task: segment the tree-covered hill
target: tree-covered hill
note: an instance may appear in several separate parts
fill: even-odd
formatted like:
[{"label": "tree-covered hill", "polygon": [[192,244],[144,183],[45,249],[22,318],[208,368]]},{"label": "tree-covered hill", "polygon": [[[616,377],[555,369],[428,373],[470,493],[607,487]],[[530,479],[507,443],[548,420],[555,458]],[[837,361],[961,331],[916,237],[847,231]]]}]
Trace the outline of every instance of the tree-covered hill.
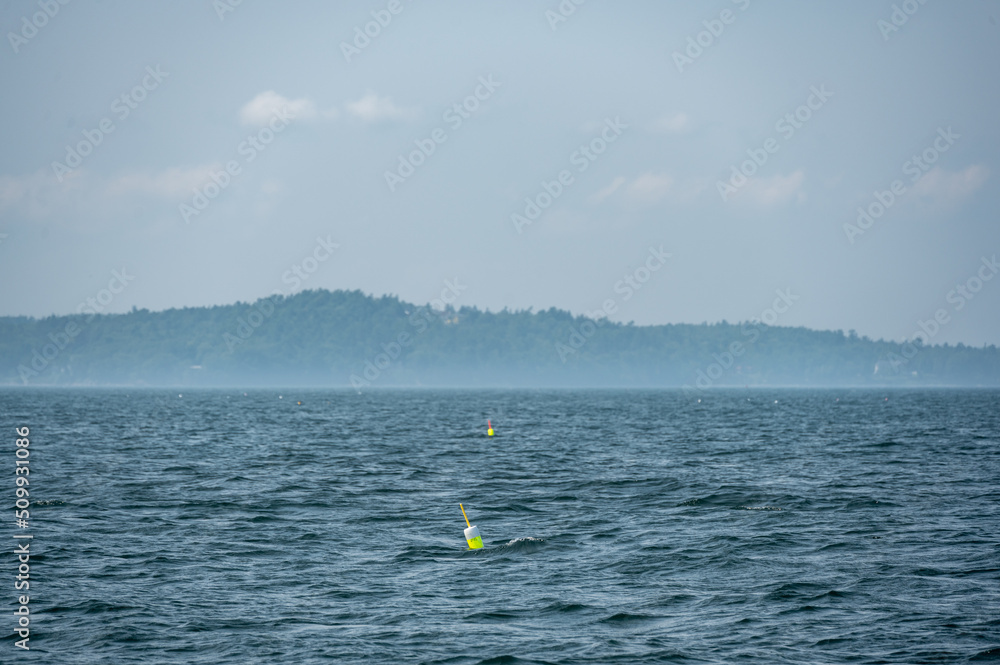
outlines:
[{"label": "tree-covered hill", "polygon": [[474,308],[439,311],[402,302],[394,297],[372,297],[359,292],[320,290],[232,305],[151,312],[143,309],[120,315],[74,315],[42,318],[0,317],[0,382],[18,385],[316,385],[368,387],[402,385],[513,386],[688,386],[705,388],[732,385],[1000,385],[1000,353],[995,347],[927,346],[875,341],[840,332],[766,326],[762,323],[642,326],[596,321],[558,310],[485,312]]}]

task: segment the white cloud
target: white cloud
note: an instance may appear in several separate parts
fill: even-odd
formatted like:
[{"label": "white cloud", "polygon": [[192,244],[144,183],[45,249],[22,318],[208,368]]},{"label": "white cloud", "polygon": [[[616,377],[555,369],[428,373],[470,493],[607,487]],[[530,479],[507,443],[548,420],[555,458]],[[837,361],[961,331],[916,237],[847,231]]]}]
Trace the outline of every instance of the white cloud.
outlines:
[{"label": "white cloud", "polygon": [[646,172],[638,176],[630,182],[625,176],[618,176],[608,185],[589,198],[590,203],[599,203],[619,193],[627,203],[649,205],[666,198],[676,202],[690,200],[698,196],[707,186],[706,182],[695,179],[679,181],[673,176],[667,173]]},{"label": "white cloud", "polygon": [[307,119],[315,117],[317,113],[315,105],[308,98],[289,99],[271,90],[260,93],[244,106],[240,112],[241,121],[246,125],[257,126],[265,125],[279,113],[286,114],[297,119]]},{"label": "white cloud", "polygon": [[27,178],[15,178],[3,175],[0,179],[0,206],[6,207],[15,203],[22,199],[27,191],[28,183]]},{"label": "white cloud", "polygon": [[804,173],[800,169],[786,176],[776,175],[765,178],[749,178],[744,186],[733,196],[734,200],[739,200],[745,197],[758,205],[768,207],[783,204],[794,198],[800,202],[805,200],[805,193],[801,191],[804,180]]},{"label": "white cloud", "polygon": [[[0,177],[0,209],[14,208],[34,217],[43,216],[51,209],[53,197],[59,193],[56,178],[49,170],[43,169],[27,175],[15,177],[7,176]],[[62,192],[80,191],[80,172],[76,171],[64,177]]]},{"label": "white cloud", "polygon": [[10,210],[14,216],[29,219],[54,221],[58,223],[76,224],[78,218],[90,216],[103,219],[102,225],[109,223],[112,217],[129,214],[151,199],[156,199],[173,204],[189,198],[195,189],[210,181],[211,174],[224,168],[219,164],[210,164],[186,168],[171,168],[158,172],[132,172],[107,178],[81,167],[64,176],[61,183],[49,168],[18,177],[0,176],[0,211]]},{"label": "white cloud", "polygon": [[966,198],[984,184],[989,177],[989,169],[983,165],[973,165],[960,172],[948,172],[939,167],[935,167],[918,180],[911,190],[919,196],[934,199],[941,202],[957,201]]},{"label": "white cloud", "polygon": [[372,91],[367,91],[365,95],[356,101],[346,103],[347,110],[356,117],[366,122],[374,122],[388,120],[405,119],[413,115],[413,110],[396,106],[389,97],[380,97]]},{"label": "white cloud", "polygon": [[159,173],[132,173],[116,177],[108,183],[105,192],[112,197],[119,197],[138,193],[171,199],[176,199],[190,196],[193,190],[208,182],[213,172],[222,171],[223,167],[219,164],[211,164],[185,169],[174,167]]},{"label": "white cloud", "polygon": [[674,189],[675,179],[668,174],[656,174],[649,172],[641,175],[628,186],[627,191],[629,198],[636,201],[653,202],[660,200]]},{"label": "white cloud", "polygon": [[680,112],[675,114],[661,117],[653,121],[649,127],[651,131],[670,133],[678,133],[686,131],[690,126],[689,117],[685,114]]},{"label": "white cloud", "polygon": [[626,182],[626,178],[622,176],[617,176],[607,187],[603,188],[589,198],[590,202],[595,203],[599,203],[613,194]]},{"label": "white cloud", "polygon": [[261,193],[269,195],[276,195],[285,193],[286,187],[282,181],[274,179],[268,179],[261,183],[260,189]]}]

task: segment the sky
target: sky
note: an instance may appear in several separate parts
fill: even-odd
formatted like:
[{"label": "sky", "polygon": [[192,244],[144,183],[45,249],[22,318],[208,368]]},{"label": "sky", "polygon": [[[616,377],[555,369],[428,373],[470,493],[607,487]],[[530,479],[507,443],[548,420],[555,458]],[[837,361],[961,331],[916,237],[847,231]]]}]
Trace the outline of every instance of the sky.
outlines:
[{"label": "sky", "polygon": [[1000,0],[656,1],[559,0],[490,2],[398,0],[344,2],[7,0],[0,2],[0,83],[5,101],[0,109],[0,315],[49,316],[95,307],[108,312],[226,304],[312,288],[355,289],[417,303],[446,302],[492,310],[554,307],[640,325],[750,320],[901,340],[922,332],[933,343],[1000,344],[999,224]]}]

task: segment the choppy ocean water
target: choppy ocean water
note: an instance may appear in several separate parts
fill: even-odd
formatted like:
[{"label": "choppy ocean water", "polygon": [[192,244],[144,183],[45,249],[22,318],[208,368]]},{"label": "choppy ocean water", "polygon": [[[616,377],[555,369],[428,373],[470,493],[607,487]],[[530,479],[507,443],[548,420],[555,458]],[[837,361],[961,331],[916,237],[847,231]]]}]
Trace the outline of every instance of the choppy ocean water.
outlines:
[{"label": "choppy ocean water", "polygon": [[[689,395],[678,391],[342,391],[0,390],[0,412],[8,439],[0,459],[9,487],[8,551],[13,551],[14,427],[31,428],[31,651],[15,649],[16,556],[0,557],[6,613],[2,662],[77,663],[936,663],[1000,660],[1000,391],[728,390]],[[483,534],[484,550],[467,551],[459,501]],[[497,436],[485,436],[488,417]]]}]

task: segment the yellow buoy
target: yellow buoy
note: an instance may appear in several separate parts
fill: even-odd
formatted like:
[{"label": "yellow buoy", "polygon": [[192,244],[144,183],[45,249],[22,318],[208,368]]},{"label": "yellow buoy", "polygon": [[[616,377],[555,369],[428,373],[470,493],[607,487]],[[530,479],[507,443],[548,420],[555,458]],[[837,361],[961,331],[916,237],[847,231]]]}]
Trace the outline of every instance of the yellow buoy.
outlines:
[{"label": "yellow buoy", "polygon": [[491,420],[488,419],[488,436],[492,436],[494,435],[494,431],[491,425]]},{"label": "yellow buoy", "polygon": [[464,510],[464,506],[460,502],[460,507],[467,524],[468,528],[464,530],[465,537],[468,543],[470,549],[478,549],[483,547],[483,543],[477,526],[471,525]]}]

